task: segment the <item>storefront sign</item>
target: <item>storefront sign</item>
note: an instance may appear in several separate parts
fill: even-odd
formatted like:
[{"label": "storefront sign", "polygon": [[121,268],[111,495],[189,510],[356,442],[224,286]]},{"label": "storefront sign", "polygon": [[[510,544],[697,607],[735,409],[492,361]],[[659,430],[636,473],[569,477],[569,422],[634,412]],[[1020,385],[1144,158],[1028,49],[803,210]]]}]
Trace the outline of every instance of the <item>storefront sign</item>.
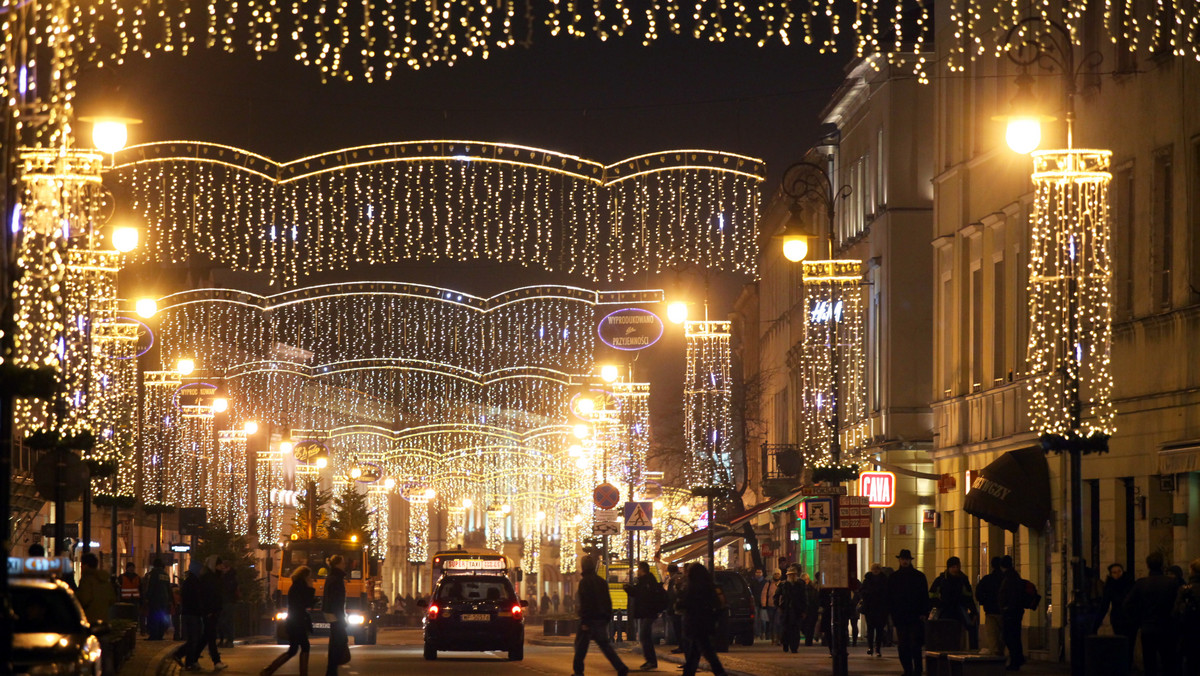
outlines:
[{"label": "storefront sign", "polygon": [[180,386],[176,391],[176,403],[180,408],[190,407],[211,408],[218,389],[217,385],[205,382],[192,382]]},{"label": "storefront sign", "polygon": [[859,474],[859,484],[860,496],[869,497],[869,506],[873,508],[888,508],[893,506],[895,502],[895,476],[892,472],[869,471]]},{"label": "storefront sign", "polygon": [[663,335],[664,327],[662,320],[651,311],[639,308],[625,308],[606,315],[599,323],[598,334],[602,342],[615,349],[629,351],[640,350],[654,345]]},{"label": "storefront sign", "polygon": [[317,456],[323,453],[328,454],[328,448],[320,442],[315,440],[303,440],[295,444],[293,448],[293,454],[297,462],[304,464],[310,464],[314,462]]},{"label": "storefront sign", "polygon": [[838,498],[838,526],[834,533],[834,538],[870,538],[871,525],[869,498],[864,496],[846,496]]}]

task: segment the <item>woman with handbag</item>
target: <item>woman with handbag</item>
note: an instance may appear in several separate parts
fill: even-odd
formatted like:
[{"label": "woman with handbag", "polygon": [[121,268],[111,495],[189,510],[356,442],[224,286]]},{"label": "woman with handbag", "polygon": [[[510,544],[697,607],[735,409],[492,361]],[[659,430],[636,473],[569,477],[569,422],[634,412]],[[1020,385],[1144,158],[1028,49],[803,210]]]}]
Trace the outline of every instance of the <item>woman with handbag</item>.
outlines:
[{"label": "woman with handbag", "polygon": [[309,634],[313,630],[308,611],[315,598],[315,589],[308,583],[312,571],[306,566],[300,566],[291,575],[292,583],[287,595],[288,601],[287,617],[285,624],[289,646],[286,652],[278,657],[267,667],[260,672],[260,676],[270,676],[299,651],[299,676],[307,676],[310,650]]}]

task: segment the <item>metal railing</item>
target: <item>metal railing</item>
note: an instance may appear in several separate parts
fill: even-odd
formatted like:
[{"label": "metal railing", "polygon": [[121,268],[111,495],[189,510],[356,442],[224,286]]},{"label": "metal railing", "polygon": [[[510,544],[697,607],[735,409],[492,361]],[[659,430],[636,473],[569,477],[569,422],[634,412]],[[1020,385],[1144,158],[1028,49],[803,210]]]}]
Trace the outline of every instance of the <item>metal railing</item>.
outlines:
[{"label": "metal railing", "polygon": [[802,447],[797,444],[779,444],[763,443],[761,447],[762,451],[762,478],[764,482],[773,481],[798,481],[799,477],[804,465]]}]

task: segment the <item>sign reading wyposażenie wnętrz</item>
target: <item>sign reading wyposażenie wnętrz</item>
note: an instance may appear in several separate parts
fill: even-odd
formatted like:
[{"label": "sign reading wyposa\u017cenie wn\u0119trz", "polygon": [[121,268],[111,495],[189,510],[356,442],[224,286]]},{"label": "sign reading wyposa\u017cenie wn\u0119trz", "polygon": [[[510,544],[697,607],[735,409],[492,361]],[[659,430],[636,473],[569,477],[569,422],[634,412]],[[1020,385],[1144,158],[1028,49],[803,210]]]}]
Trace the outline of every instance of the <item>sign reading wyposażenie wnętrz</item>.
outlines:
[{"label": "sign reading wyposa\u017cenie wn\u0119trz", "polygon": [[600,340],[610,347],[620,350],[631,351],[640,350],[654,345],[663,335],[664,325],[661,319],[653,312],[640,308],[624,308],[610,313],[600,320],[598,327],[598,333]]}]

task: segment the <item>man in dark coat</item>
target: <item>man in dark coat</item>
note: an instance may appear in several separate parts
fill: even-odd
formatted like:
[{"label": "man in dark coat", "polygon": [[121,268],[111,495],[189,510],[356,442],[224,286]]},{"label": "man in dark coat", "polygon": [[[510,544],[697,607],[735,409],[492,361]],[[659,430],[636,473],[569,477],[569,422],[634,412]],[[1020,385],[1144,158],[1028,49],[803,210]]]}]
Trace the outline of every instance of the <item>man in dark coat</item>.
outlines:
[{"label": "man in dark coat", "polygon": [[971,586],[967,577],[961,570],[961,560],[956,556],[951,556],[947,561],[947,569],[935,579],[930,588],[929,594],[934,606],[938,611],[938,618],[945,620],[955,620],[966,630],[970,649],[977,650],[979,646],[978,626],[977,622],[978,614],[972,594]]},{"label": "man in dark coat", "polygon": [[580,563],[581,575],[577,593],[578,601],[579,626],[574,645],[573,674],[577,676],[584,676],[584,661],[590,642],[595,641],[600,650],[614,668],[619,676],[626,676],[630,671],[617,654],[609,640],[608,624],[612,617],[612,604],[607,582],[596,573],[596,560],[590,556],[584,556]]},{"label": "man in dark coat", "polygon": [[163,640],[166,628],[168,626],[172,593],[169,577],[165,570],[164,564],[161,559],[155,558],[151,570],[144,578],[143,596],[147,605],[147,620],[148,640],[156,641]]},{"label": "man in dark coat", "polygon": [[806,587],[800,577],[800,567],[796,563],[787,568],[785,581],[779,584],[776,592],[775,599],[777,609],[777,617],[781,630],[781,642],[784,652],[797,653],[800,639],[800,634],[807,610]]},{"label": "man in dark coat", "polygon": [[921,676],[923,669],[922,647],[924,642],[924,629],[923,620],[929,613],[928,581],[925,574],[914,567],[910,550],[902,548],[897,556],[899,567],[888,579],[888,605],[897,636],[898,652],[904,676]]},{"label": "man in dark coat", "polygon": [[1001,578],[998,596],[1002,620],[1002,635],[1004,644],[1009,653],[1009,662],[1006,668],[1012,671],[1019,670],[1026,660],[1023,652],[1022,633],[1022,623],[1026,600],[1025,582],[1016,570],[1012,556],[1004,555],[1000,560]]},{"label": "man in dark coat", "polygon": [[996,556],[991,559],[991,571],[980,579],[975,591],[975,597],[984,614],[983,626],[985,642],[988,648],[998,655],[1004,654],[1002,626],[1002,616],[999,595],[999,591],[1002,580],[1001,557]]},{"label": "man in dark coat", "polygon": [[1125,600],[1125,608],[1142,633],[1143,665],[1144,676],[1156,676],[1160,673],[1173,676],[1179,672],[1178,641],[1175,623],[1172,618],[1172,611],[1182,581],[1164,574],[1164,556],[1158,552],[1152,552],[1146,559],[1149,575],[1136,581]]},{"label": "man in dark coat", "polygon": [[1108,567],[1108,576],[1104,582],[1101,597],[1101,604],[1094,629],[1098,630],[1107,614],[1114,634],[1126,637],[1129,657],[1132,658],[1137,629],[1137,625],[1125,608],[1125,601],[1134,583],[1132,576],[1126,574],[1122,564],[1114,563]]},{"label": "man in dark coat", "polygon": [[684,583],[684,578],[677,564],[672,563],[667,566],[667,583],[668,603],[667,618],[670,622],[672,636],[677,647],[671,651],[674,655],[684,653],[685,649],[682,627],[682,615],[677,606]]},{"label": "man in dark coat", "polygon": [[812,646],[816,636],[817,626],[820,616],[820,591],[813,579],[806,573],[802,573],[800,579],[804,587],[805,607],[802,625],[805,638],[805,646]]},{"label": "man in dark coat", "polygon": [[173,652],[173,659],[180,668],[191,671],[197,669],[198,657],[203,647],[203,597],[204,593],[200,578],[203,564],[193,561],[179,587],[180,597],[179,609],[180,619],[179,626],[184,643]]},{"label": "man in dark coat", "polygon": [[347,632],[345,573],[345,563],[342,555],[334,554],[328,561],[329,572],[325,581],[322,603],[322,611],[330,624],[330,633],[326,676],[337,676],[339,666],[350,662],[349,640]]},{"label": "man in dark coat", "polygon": [[[209,555],[205,561],[204,569],[200,576],[200,583],[203,595],[201,602],[203,615],[203,640],[201,648],[206,645],[210,656],[214,664],[214,670],[220,670],[226,667],[221,658],[217,643],[218,626],[223,606],[222,595],[222,576],[224,569],[221,559],[216,555]],[[195,659],[198,660],[200,651],[196,650]]]},{"label": "man in dark coat", "polygon": [[638,562],[636,581],[634,585],[625,585],[624,589],[632,603],[632,612],[637,624],[637,636],[642,649],[645,662],[639,667],[642,671],[657,669],[658,663],[653,641],[652,626],[654,620],[663,609],[659,607],[660,585],[651,572],[648,562]]},{"label": "man in dark coat", "polygon": [[861,611],[867,623],[867,631],[868,655],[875,655],[877,659],[882,657],[881,651],[888,614],[888,591],[886,577],[880,564],[873,563],[870,571],[864,577],[860,593],[861,599]]}]

